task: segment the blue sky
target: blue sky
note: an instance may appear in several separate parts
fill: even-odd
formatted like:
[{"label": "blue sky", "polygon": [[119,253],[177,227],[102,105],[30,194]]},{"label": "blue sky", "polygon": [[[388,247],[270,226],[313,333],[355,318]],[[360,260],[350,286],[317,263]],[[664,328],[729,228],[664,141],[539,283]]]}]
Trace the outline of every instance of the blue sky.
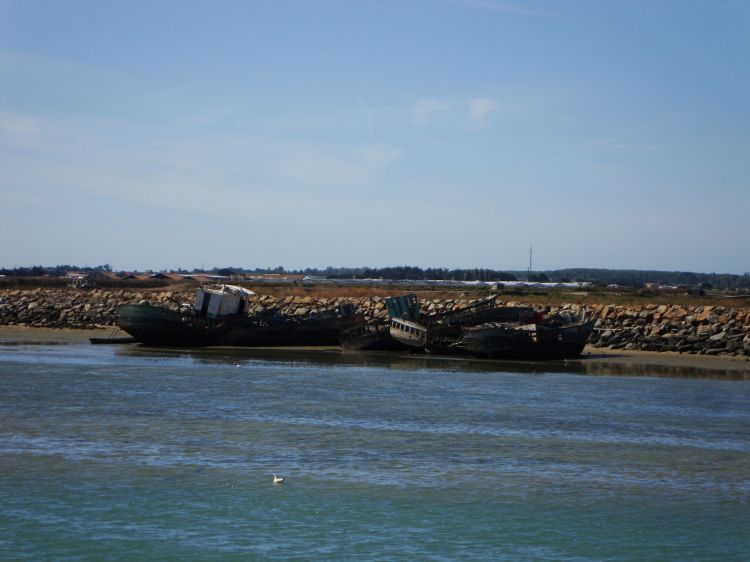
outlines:
[{"label": "blue sky", "polygon": [[750,1],[654,1],[506,2],[499,0],[239,2],[0,1],[0,265],[111,264],[117,269],[158,269],[195,266],[296,267],[411,265],[524,269],[533,243],[535,269],[594,267],[744,272],[750,265]]}]

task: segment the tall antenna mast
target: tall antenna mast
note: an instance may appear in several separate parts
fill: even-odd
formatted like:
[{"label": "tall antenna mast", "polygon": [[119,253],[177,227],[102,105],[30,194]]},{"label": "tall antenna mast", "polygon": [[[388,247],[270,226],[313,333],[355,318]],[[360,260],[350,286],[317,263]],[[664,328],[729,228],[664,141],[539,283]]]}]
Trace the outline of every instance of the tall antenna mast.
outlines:
[{"label": "tall antenna mast", "polygon": [[530,276],[532,269],[532,259],[533,245],[530,245],[529,256],[529,264],[528,273]]}]

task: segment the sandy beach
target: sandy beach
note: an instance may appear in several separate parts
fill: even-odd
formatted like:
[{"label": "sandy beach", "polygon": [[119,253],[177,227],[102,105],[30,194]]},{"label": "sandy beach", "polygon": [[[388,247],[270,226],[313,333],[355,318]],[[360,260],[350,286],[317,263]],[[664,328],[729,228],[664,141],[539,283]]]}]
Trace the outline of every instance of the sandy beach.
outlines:
[{"label": "sandy beach", "polygon": [[[59,328],[36,328],[17,326],[0,326],[0,345],[20,345],[24,344],[41,345],[56,345],[85,343],[92,337],[107,337],[114,333],[114,328],[109,328],[86,330]],[[121,331],[118,336],[126,336]]]},{"label": "sandy beach", "polygon": [[750,360],[745,357],[711,356],[670,352],[656,352],[629,350],[616,350],[587,346],[579,359],[567,362],[581,367],[586,373],[602,375],[613,375],[676,376],[737,379],[750,380]]}]

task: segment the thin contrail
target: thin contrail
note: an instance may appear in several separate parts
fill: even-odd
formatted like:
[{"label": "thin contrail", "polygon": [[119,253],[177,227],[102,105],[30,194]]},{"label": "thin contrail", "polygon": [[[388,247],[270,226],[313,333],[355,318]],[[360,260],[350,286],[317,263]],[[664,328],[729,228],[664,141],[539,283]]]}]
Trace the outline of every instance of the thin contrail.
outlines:
[{"label": "thin contrail", "polygon": [[322,50],[318,51],[319,56],[320,56],[335,66],[336,66],[336,64],[335,60]]},{"label": "thin contrail", "polygon": [[[374,135],[373,132],[372,117],[372,113],[368,105],[359,97],[355,98],[359,104],[366,113],[367,117],[367,121],[368,131],[371,139]],[[339,69],[338,65],[334,59],[323,50],[318,50],[317,53],[320,57],[332,64],[338,71]]]},{"label": "thin contrail", "polygon": [[655,119],[647,122],[637,127],[626,129],[610,136],[596,139],[587,142],[581,143],[569,149],[553,155],[545,159],[538,163],[539,166],[544,166],[564,160],[581,153],[588,152],[595,149],[621,140],[648,130],[654,126],[663,122],[672,116],[672,113],[666,113]]}]

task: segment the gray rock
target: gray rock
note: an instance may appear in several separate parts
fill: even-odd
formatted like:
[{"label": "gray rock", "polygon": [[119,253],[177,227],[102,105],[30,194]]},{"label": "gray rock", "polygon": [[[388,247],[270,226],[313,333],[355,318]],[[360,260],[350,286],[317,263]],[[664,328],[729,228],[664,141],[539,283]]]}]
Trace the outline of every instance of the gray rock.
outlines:
[{"label": "gray rock", "polygon": [[727,336],[726,331],[721,332],[713,335],[708,338],[711,342],[721,342],[726,340]]}]

